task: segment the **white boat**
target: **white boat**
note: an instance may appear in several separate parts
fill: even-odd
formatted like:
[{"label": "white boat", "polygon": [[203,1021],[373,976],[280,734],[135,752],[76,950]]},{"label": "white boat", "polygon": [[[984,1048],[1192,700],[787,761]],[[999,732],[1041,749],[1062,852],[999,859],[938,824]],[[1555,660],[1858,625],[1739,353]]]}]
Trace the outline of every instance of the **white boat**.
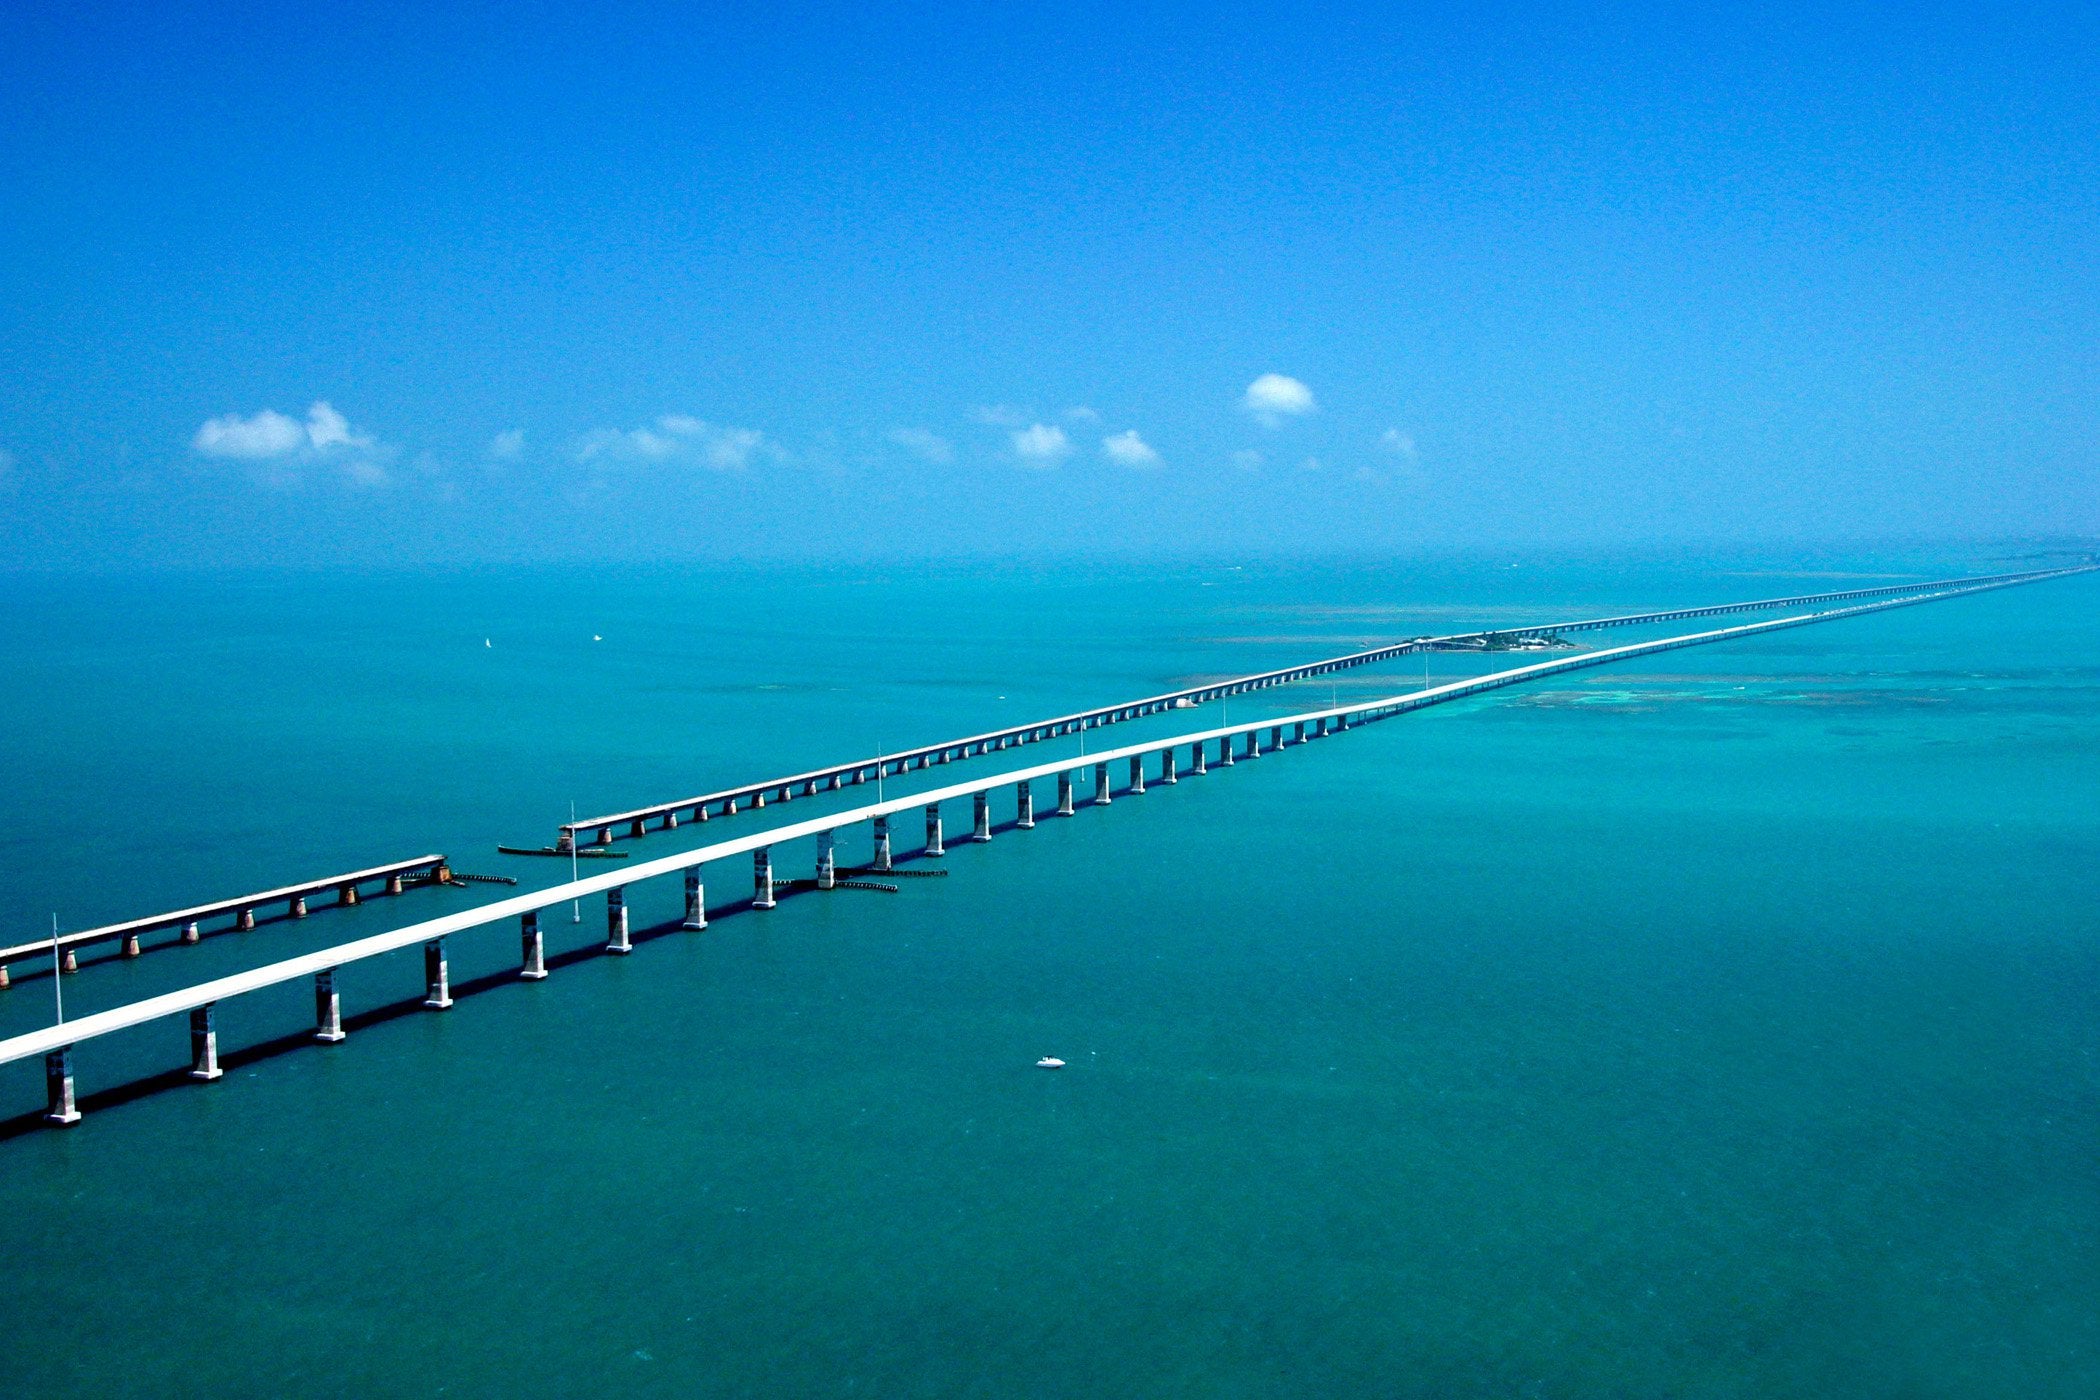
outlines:
[{"label": "white boat", "polygon": [[1061,1059],[1050,1057],[1045,1057],[1036,1061],[1036,1067],[1044,1069],[1060,1069],[1065,1067],[1066,1062]]}]

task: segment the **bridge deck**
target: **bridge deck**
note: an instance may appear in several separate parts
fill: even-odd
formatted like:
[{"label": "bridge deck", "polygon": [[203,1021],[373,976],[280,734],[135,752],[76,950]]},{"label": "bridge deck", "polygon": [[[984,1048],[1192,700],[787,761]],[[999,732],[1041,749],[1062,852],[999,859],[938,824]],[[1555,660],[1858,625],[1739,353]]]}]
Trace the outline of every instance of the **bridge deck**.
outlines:
[{"label": "bridge deck", "polygon": [[[227,916],[234,916],[266,905],[284,903],[392,877],[406,877],[443,868],[447,858],[433,854],[233,898],[61,935],[57,941],[60,950],[74,949],[92,943],[110,941]],[[0,949],[0,965],[52,955],[54,940],[48,939]]]},{"label": "bridge deck", "polygon": [[[1094,765],[1154,755],[1169,748],[1235,738],[1259,731],[1335,719],[1367,721],[1385,718],[1557,674],[1632,658],[1926,603],[2031,581],[2035,575],[1950,586],[1944,590],[1645,642],[1527,665],[1484,676],[1368,701],[1155,738],[1076,759],[1072,756],[763,830],[476,907],[199,984],[0,1041],[0,1064],[69,1049],[82,1042],[245,994],[611,890],[868,821]],[[2042,577],[2090,571],[2083,567],[2051,571]]]}]

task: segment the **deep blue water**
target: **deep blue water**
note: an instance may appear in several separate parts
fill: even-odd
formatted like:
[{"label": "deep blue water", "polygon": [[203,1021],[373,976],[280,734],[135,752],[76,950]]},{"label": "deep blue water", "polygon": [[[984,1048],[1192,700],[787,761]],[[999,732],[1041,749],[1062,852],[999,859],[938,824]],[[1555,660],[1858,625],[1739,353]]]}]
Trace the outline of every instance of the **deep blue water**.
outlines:
[{"label": "deep blue water", "polygon": [[[523,986],[510,927],[451,940],[458,1006],[361,1022],[343,1046],[239,1055],[309,1024],[299,987],[223,1006],[224,1081],[90,1103],[78,1129],[0,1135],[0,1305],[15,1337],[0,1394],[890,1395],[2087,1396],[2100,1392],[2100,726],[2100,585],[2085,577],[1643,660],[1384,723],[949,854],[948,877],[734,913],[745,870],[710,877],[722,915],[704,935],[674,933],[675,885],[635,892],[647,937],[632,959],[582,956]],[[8,581],[0,604],[1,942],[77,926],[436,849],[463,868],[552,884],[567,867],[495,856],[495,842],[544,842],[567,810],[618,807],[1430,630],[1848,586],[1838,575],[2003,568],[1980,552],[1888,559],[1462,560],[896,573],[627,570]],[[434,890],[87,968],[64,982],[73,1014],[494,896]],[[183,1027],[171,1021],[82,1049],[81,1087],[92,1095],[181,1065]],[[353,1014],[415,999],[421,966],[412,952],[344,974]],[[29,974],[0,996],[0,1035],[49,1020],[51,979]],[[0,1120],[41,1106],[37,1066],[0,1067]],[[1416,661],[1343,679],[1344,693],[1383,694],[1421,681]],[[547,925],[560,949],[595,948],[603,911]],[[1325,696],[1324,684],[1249,699],[1285,712]]]}]

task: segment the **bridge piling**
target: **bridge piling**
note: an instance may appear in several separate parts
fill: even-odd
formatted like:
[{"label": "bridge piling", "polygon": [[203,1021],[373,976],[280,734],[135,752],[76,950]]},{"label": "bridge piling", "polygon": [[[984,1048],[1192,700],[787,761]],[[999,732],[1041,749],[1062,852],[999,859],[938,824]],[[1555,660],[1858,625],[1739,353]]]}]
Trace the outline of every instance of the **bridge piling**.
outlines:
[{"label": "bridge piling", "polygon": [[685,912],[681,927],[688,931],[704,930],[707,925],[705,910],[705,894],[700,865],[686,869],[684,880]]},{"label": "bridge piling", "polygon": [[440,937],[426,942],[424,949],[426,992],[423,1004],[426,1008],[437,1010],[449,1009],[454,1003],[449,993],[449,969],[445,939]]},{"label": "bridge piling", "polygon": [[1164,784],[1175,784],[1179,781],[1174,747],[1170,745],[1159,752],[1160,773],[1159,781]]},{"label": "bridge piling", "polygon": [[548,976],[545,960],[544,936],[540,927],[539,914],[537,910],[524,912],[520,917],[521,945],[521,970],[519,975],[522,980],[542,980]]},{"label": "bridge piling", "polygon": [[873,852],[872,869],[877,872],[888,872],[893,869],[892,858],[891,835],[887,814],[873,817]]},{"label": "bridge piling", "polygon": [[1032,790],[1032,784],[1025,780],[1017,784],[1016,798],[1017,804],[1017,829],[1032,829],[1035,825]]},{"label": "bridge piling", "polygon": [[1191,744],[1191,770],[1194,775],[1207,775],[1206,747],[1203,742],[1199,741]]},{"label": "bridge piling", "polygon": [[817,833],[816,886],[819,890],[831,890],[836,887],[835,834],[830,829]]},{"label": "bridge piling", "polygon": [[924,854],[929,857],[944,857],[942,819],[938,804],[928,804],[925,808],[925,818],[926,840]]},{"label": "bridge piling", "polygon": [[1074,787],[1072,775],[1068,770],[1058,773],[1056,814],[1068,817],[1074,815]]},{"label": "bridge piling", "polygon": [[342,1023],[340,994],[336,984],[336,969],[330,968],[316,973],[314,979],[316,1018],[315,1040],[324,1043],[338,1043],[347,1038]]},{"label": "bridge piling", "polygon": [[253,909],[245,907],[237,910],[235,927],[240,931],[252,931],[256,926],[256,921]]},{"label": "bridge piling", "polygon": [[201,938],[201,932],[197,921],[193,920],[185,923],[182,927],[180,935],[180,941],[185,944],[197,944]]},{"label": "bridge piling", "polygon": [[135,958],[141,955],[141,949],[138,933],[125,934],[120,946],[120,955],[125,959]]},{"label": "bridge piling", "polygon": [[607,891],[607,915],[608,937],[607,954],[626,955],[632,952],[629,919],[624,893],[624,887],[613,887]]},{"label": "bridge piling", "polygon": [[79,1122],[81,1115],[77,1107],[72,1060],[72,1047],[68,1045],[49,1052],[45,1058],[47,1089],[47,1110],[44,1121],[56,1126],[70,1126]]},{"label": "bridge piling", "polygon": [[1095,789],[1093,801],[1094,805],[1109,805],[1112,801],[1108,763],[1097,763],[1094,768]]},{"label": "bridge piling", "polygon": [[1221,737],[1217,740],[1219,751],[1218,762],[1221,767],[1234,765],[1235,761],[1230,735]]},{"label": "bridge piling", "polygon": [[1129,789],[1132,794],[1141,795],[1146,791],[1146,782],[1142,755],[1133,755],[1129,761]]},{"label": "bridge piling", "polygon": [[754,882],[754,897],[752,903],[754,909],[770,910],[776,907],[769,847],[762,847],[753,851]]},{"label": "bridge piling", "polygon": [[978,842],[988,842],[992,836],[991,827],[989,795],[988,791],[979,791],[973,795],[973,839]]},{"label": "bridge piling", "polygon": [[222,1077],[223,1072],[218,1062],[215,1022],[215,1002],[192,1009],[189,1016],[189,1023],[192,1059],[189,1075],[194,1081],[209,1082]]}]

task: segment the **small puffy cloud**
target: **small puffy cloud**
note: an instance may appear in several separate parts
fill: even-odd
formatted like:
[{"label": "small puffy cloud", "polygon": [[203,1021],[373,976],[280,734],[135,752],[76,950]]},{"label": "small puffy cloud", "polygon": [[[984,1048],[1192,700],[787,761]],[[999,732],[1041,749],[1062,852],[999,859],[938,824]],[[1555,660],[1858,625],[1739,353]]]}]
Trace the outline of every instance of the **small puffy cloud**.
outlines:
[{"label": "small puffy cloud", "polygon": [[1029,421],[1028,416],[1019,409],[1006,405],[982,406],[974,411],[973,416],[977,421],[986,425],[1017,430]]},{"label": "small puffy cloud", "polygon": [[1012,433],[1013,450],[1024,464],[1039,467],[1052,467],[1070,455],[1072,450],[1069,439],[1061,428],[1038,423]]},{"label": "small puffy cloud", "polygon": [[1389,428],[1381,436],[1379,440],[1381,448],[1388,453],[1410,462],[1416,459],[1418,454],[1416,444],[1413,438],[1396,428]]},{"label": "small puffy cloud", "polygon": [[207,457],[244,460],[263,460],[292,455],[307,444],[306,431],[298,421],[276,411],[266,409],[249,417],[231,414],[208,420],[198,429],[192,440],[192,449]]},{"label": "small puffy cloud", "polygon": [[689,463],[727,472],[745,469],[756,457],[785,462],[789,455],[757,430],[718,425],[687,415],[663,415],[651,425],[630,430],[602,429],[586,434],[578,443],[576,455],[579,462],[625,461]]},{"label": "small puffy cloud", "polygon": [[318,401],[309,410],[306,432],[311,447],[320,453],[336,449],[370,449],[374,444],[370,436],[354,433],[345,418],[326,401]]},{"label": "small puffy cloud", "polygon": [[1233,453],[1231,459],[1234,466],[1244,471],[1258,471],[1264,463],[1264,457],[1261,452],[1251,449],[1243,449]]},{"label": "small puffy cloud", "polygon": [[1079,405],[1066,410],[1064,417],[1069,421],[1091,425],[1099,424],[1101,420],[1101,415],[1090,407]]},{"label": "small puffy cloud", "polygon": [[517,428],[497,433],[487,446],[487,456],[501,461],[515,461],[522,457],[525,444],[525,433]]},{"label": "small puffy cloud", "polygon": [[1250,383],[1243,396],[1242,407],[1266,426],[1273,428],[1290,418],[1303,416],[1315,412],[1317,406],[1310,388],[1298,379],[1275,373],[1265,373]]},{"label": "small puffy cloud", "polygon": [[1102,452],[1111,460],[1122,466],[1142,469],[1156,467],[1162,463],[1159,453],[1143,440],[1134,429],[1103,437]]},{"label": "small puffy cloud", "polygon": [[892,429],[886,436],[892,444],[903,448],[926,462],[937,465],[952,462],[954,455],[953,447],[947,440],[927,429],[914,427]]}]

